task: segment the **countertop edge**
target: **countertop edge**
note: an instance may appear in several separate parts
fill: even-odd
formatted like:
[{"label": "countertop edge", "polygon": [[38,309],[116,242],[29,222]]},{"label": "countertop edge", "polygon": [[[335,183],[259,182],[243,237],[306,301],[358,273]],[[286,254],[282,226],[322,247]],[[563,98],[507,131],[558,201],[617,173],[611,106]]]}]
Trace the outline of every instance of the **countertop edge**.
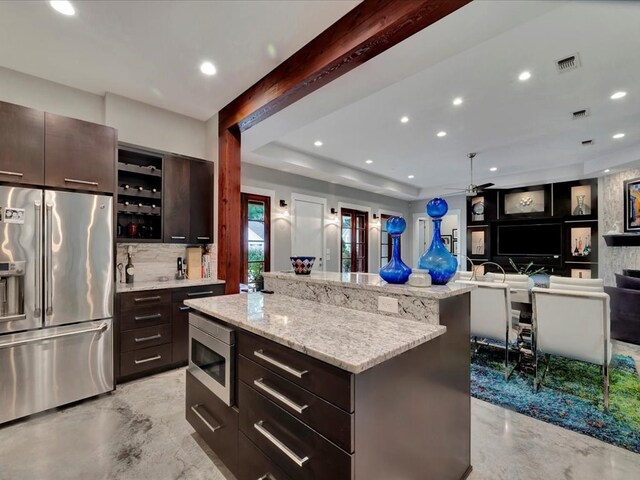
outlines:
[{"label": "countertop edge", "polygon": [[[366,362],[355,364],[340,361],[331,356],[297,343],[288,341],[276,335],[262,330],[252,325],[248,325],[242,322],[213,311],[208,311],[197,305],[193,305],[198,299],[191,299],[184,302],[186,305],[203,314],[214,317],[246,331],[270,340],[333,366],[354,374],[358,374],[432,340],[446,333],[447,329],[444,325],[428,325],[435,330],[415,340]],[[406,319],[398,319],[400,320],[407,321]]]},{"label": "countertop edge", "polygon": [[227,283],[223,280],[215,279],[200,279],[198,280],[175,280],[148,282],[142,282],[132,284],[123,284],[116,282],[115,285],[115,294],[143,291],[147,291],[167,289],[176,289],[212,285],[218,285]]}]

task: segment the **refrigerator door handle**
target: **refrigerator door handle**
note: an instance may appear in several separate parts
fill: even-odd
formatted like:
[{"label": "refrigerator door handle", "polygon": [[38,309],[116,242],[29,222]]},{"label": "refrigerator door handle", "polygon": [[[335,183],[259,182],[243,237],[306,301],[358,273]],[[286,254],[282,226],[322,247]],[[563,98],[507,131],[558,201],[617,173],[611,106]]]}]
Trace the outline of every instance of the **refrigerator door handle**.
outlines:
[{"label": "refrigerator door handle", "polygon": [[109,325],[108,323],[104,323],[98,326],[86,329],[62,332],[46,336],[24,339],[2,344],[0,344],[0,349],[16,347],[33,343],[41,342],[58,338],[71,336],[88,333],[98,332],[103,333],[107,331]]},{"label": "refrigerator door handle", "polygon": [[50,202],[46,202],[46,232],[45,239],[46,245],[45,258],[46,280],[46,302],[45,306],[47,315],[52,315],[53,311],[51,286],[53,282],[52,273],[52,257],[53,253],[52,236],[53,235],[52,228],[52,214],[53,204]]},{"label": "refrigerator door handle", "polygon": [[41,315],[42,280],[42,241],[41,226],[42,222],[41,211],[41,200],[35,200],[35,227],[36,249],[35,272],[35,290],[34,315],[37,317]]}]

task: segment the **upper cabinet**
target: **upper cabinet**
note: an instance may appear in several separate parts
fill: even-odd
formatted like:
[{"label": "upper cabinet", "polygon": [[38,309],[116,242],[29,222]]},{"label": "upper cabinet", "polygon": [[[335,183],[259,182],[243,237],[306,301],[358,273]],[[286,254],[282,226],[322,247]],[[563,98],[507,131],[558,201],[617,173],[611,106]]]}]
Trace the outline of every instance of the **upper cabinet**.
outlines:
[{"label": "upper cabinet", "polygon": [[117,139],[116,129],[88,122],[57,115],[45,113],[45,186],[102,192],[114,192],[116,161]]},{"label": "upper cabinet", "polygon": [[165,243],[190,243],[190,235],[190,161],[185,158],[167,155],[165,158],[164,177],[163,225],[163,239]]},{"label": "upper cabinet", "polygon": [[187,243],[192,244],[213,242],[213,195],[214,167],[213,163],[204,161],[175,156],[165,156],[164,179],[163,222],[163,238],[165,243]]},{"label": "upper cabinet", "polygon": [[44,113],[36,110],[0,101],[0,181],[36,185],[42,185],[44,181],[44,130],[45,126]]},{"label": "upper cabinet", "polygon": [[190,161],[190,233],[191,243],[213,243],[213,227],[214,181],[214,164],[206,161]]}]

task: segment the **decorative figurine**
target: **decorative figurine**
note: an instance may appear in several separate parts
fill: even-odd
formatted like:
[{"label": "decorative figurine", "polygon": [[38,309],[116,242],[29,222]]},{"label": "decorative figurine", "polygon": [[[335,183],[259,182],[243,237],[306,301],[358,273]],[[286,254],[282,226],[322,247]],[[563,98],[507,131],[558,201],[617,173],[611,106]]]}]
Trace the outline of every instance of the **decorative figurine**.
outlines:
[{"label": "decorative figurine", "polygon": [[429,248],[421,257],[418,264],[420,269],[428,270],[434,285],[445,285],[452,279],[456,272],[458,264],[457,260],[443,243],[441,236],[441,227],[442,217],[448,212],[448,206],[446,201],[441,198],[434,198],[426,205],[426,212],[432,219],[434,230],[432,242]]},{"label": "decorative figurine", "polygon": [[386,223],[387,233],[391,236],[392,242],[392,255],[390,260],[385,266],[380,269],[379,274],[386,282],[394,284],[403,284],[407,282],[413,270],[403,262],[400,256],[400,242],[401,234],[406,230],[406,221],[401,217],[395,216],[388,219]]}]

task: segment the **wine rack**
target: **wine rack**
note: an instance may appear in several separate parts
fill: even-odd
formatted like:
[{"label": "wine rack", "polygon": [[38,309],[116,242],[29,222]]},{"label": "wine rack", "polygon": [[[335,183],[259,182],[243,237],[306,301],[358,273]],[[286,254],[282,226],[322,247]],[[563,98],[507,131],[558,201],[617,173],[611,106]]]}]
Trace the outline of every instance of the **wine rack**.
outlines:
[{"label": "wine rack", "polygon": [[162,242],[162,196],[163,174],[163,155],[122,146],[118,149],[117,217],[117,240],[132,242]]}]

